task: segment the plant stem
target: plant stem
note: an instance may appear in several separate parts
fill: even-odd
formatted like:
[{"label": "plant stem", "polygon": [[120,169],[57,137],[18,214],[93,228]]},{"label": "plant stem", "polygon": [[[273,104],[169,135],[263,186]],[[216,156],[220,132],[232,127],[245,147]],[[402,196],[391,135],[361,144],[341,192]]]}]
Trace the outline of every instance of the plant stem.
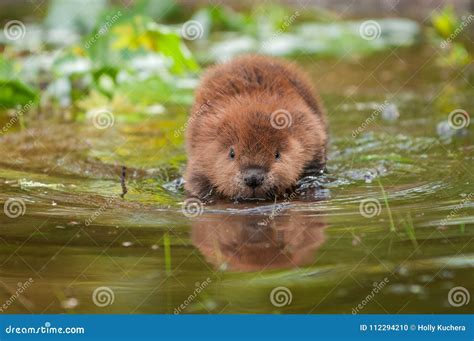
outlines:
[{"label": "plant stem", "polygon": [[380,180],[378,178],[377,180],[379,185],[381,189],[384,200],[388,213],[390,221],[390,231],[392,232],[396,232],[395,224],[394,223],[391,210],[388,203],[388,198],[385,191],[383,186]]}]

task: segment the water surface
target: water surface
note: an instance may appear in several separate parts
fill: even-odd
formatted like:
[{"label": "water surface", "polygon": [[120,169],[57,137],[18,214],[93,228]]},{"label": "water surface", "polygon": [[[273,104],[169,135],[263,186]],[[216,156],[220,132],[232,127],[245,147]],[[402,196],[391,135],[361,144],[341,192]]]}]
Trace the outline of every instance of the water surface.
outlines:
[{"label": "water surface", "polygon": [[[470,110],[473,106],[472,69],[441,69],[435,65],[435,52],[419,46],[412,49],[399,49],[354,61],[299,59],[319,89],[327,108],[331,133],[330,157],[327,174],[316,179],[307,179],[301,188],[305,195],[281,202],[219,203],[204,206],[202,214],[189,218],[182,213],[184,197],[181,187],[172,182],[180,177],[185,161],[182,130],[188,108],[176,106],[163,116],[150,118],[141,123],[116,123],[111,129],[99,130],[88,124],[39,120],[23,132],[12,132],[0,138],[0,201],[5,209],[0,216],[0,301],[9,303],[4,312],[15,313],[363,313],[472,313],[472,303],[455,308],[448,300],[450,289],[461,286],[474,295],[474,151],[472,127],[453,131],[447,126],[448,114],[455,109]],[[127,166],[126,185],[129,192],[121,199],[121,166]],[[17,300],[10,299],[27,280],[31,282]],[[8,204],[15,203],[20,211],[5,211]]]}]

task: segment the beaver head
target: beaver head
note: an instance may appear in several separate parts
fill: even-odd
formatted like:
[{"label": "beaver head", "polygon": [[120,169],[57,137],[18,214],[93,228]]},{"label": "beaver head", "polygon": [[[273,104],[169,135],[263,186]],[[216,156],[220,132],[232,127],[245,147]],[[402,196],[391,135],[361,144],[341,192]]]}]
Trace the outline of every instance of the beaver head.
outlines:
[{"label": "beaver head", "polygon": [[282,193],[294,185],[306,167],[314,163],[324,165],[325,161],[326,131],[320,119],[303,104],[290,101],[286,103],[280,98],[271,100],[267,97],[265,103],[259,102],[258,97],[248,98],[236,98],[214,107],[214,114],[204,118],[207,134],[206,142],[201,145],[198,158],[205,159],[204,163],[199,166],[201,172],[216,191],[223,196],[233,198],[269,198]]}]

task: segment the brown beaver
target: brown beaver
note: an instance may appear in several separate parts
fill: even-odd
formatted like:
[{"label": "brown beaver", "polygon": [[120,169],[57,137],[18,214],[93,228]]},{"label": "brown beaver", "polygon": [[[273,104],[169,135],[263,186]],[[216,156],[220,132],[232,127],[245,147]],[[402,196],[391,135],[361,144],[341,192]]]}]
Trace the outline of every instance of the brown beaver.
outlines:
[{"label": "brown beaver", "polygon": [[293,187],[306,169],[323,170],[326,160],[327,128],[324,110],[307,77],[294,65],[282,60],[262,56],[252,55],[239,57],[229,62],[213,66],[205,73],[197,90],[186,133],[188,160],[185,176],[185,189],[189,194],[203,198],[212,193],[225,197],[237,199],[262,198],[270,198],[281,195]]}]

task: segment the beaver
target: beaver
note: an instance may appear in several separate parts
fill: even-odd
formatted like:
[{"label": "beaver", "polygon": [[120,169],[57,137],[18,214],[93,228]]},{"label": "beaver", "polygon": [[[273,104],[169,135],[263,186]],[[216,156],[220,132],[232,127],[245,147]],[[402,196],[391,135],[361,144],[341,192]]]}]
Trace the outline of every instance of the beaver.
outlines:
[{"label": "beaver", "polygon": [[308,265],[315,261],[315,253],[322,246],[326,239],[325,232],[327,225],[324,217],[317,212],[312,211],[310,215],[293,212],[289,214],[280,214],[272,216],[252,215],[235,215],[223,224],[216,223],[225,220],[226,215],[212,216],[204,214],[201,218],[192,222],[191,239],[193,244],[202,254],[206,260],[220,270],[245,271],[258,271],[271,269],[288,268]]},{"label": "beaver", "polygon": [[308,170],[318,172],[325,168],[328,135],[326,117],[322,103],[305,74],[295,64],[276,58],[257,55],[246,55],[211,67],[205,72],[195,94],[195,100],[186,128],[186,147],[188,158],[185,174],[185,189],[189,195],[204,198],[213,194],[219,197],[235,199],[262,199],[275,198],[290,191],[301,176]]}]

